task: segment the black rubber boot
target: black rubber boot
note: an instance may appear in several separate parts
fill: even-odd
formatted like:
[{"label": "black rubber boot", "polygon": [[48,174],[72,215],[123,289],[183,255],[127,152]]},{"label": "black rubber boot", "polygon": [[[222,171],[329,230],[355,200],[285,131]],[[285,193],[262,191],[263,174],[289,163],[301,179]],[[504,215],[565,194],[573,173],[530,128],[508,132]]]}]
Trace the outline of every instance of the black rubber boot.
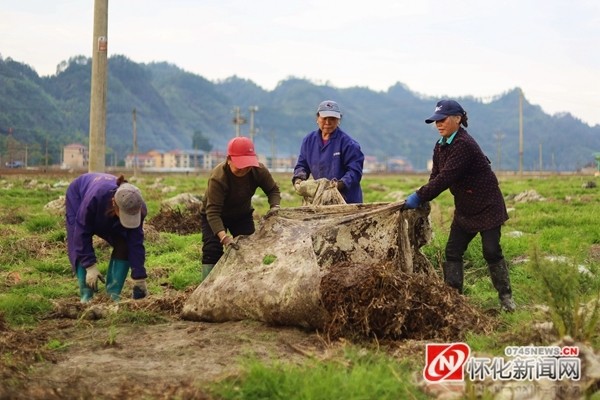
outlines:
[{"label": "black rubber boot", "polygon": [[512,292],[509,275],[508,267],[505,259],[503,259],[498,262],[493,264],[489,264],[488,267],[492,282],[496,290],[497,290],[502,310],[508,312],[512,312],[516,310],[516,305],[512,298]]},{"label": "black rubber boot", "polygon": [[454,261],[447,261],[443,263],[443,269],[444,281],[447,285],[456,289],[461,294],[463,294],[463,276],[464,272],[463,267],[463,263]]}]

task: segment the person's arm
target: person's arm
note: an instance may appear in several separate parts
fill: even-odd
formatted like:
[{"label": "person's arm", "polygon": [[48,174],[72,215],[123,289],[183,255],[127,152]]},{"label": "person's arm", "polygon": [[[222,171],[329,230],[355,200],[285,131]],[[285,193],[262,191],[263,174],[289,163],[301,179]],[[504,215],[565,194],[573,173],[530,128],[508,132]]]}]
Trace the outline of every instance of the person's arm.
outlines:
[{"label": "person's arm", "polygon": [[309,144],[309,138],[308,136],[303,139],[295,168],[294,169],[292,180],[292,183],[295,185],[297,180],[307,180],[311,173],[311,170],[307,158],[310,151]]},{"label": "person's arm", "polygon": [[89,200],[84,200],[78,210],[75,219],[75,224],[73,238],[75,256],[78,262],[85,268],[90,267],[96,264],[97,260],[93,246],[93,232],[94,220],[98,209],[97,204],[97,199],[93,199]]},{"label": "person's arm", "polygon": [[205,210],[208,222],[213,232],[217,235],[226,231],[222,218],[223,208],[224,206],[227,189],[223,179],[214,176],[210,177],[205,195],[206,197],[206,208]]},{"label": "person's arm", "polygon": [[338,180],[343,183],[342,190],[346,187],[359,186],[362,178],[364,161],[364,155],[358,143],[351,139],[344,145],[344,156],[343,165],[345,172],[343,176]]},{"label": "person's arm", "polygon": [[142,224],[137,228],[127,230],[128,255],[131,268],[131,278],[135,280],[147,278],[147,272],[145,266],[145,251],[143,227],[144,219],[147,213],[145,206],[142,212]]},{"label": "person's arm", "polygon": [[468,144],[456,140],[447,151],[451,152],[445,161],[443,167],[436,169],[437,173],[430,178],[430,180],[416,192],[422,202],[427,202],[434,199],[456,182],[463,179],[472,161],[472,150]]}]

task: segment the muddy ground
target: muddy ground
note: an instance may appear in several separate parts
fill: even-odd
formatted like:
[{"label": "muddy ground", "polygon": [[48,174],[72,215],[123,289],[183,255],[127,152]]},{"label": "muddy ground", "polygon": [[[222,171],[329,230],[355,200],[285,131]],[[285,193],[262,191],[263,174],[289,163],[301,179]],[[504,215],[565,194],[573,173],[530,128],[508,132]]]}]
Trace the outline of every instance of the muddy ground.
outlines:
[{"label": "muddy ground", "polygon": [[[56,305],[56,310],[32,330],[13,330],[0,323],[0,354],[5,354],[0,366],[0,399],[124,399],[133,398],[162,399],[209,399],[206,384],[237,376],[242,372],[240,361],[249,355],[262,360],[282,360],[301,363],[314,358],[325,360],[339,357],[348,340],[342,339],[332,340],[322,334],[293,327],[271,326],[255,321],[243,321],[219,323],[195,322],[182,320],[174,313],[184,294],[177,294],[169,300],[150,298],[139,301],[126,300],[118,306],[96,297],[91,307],[86,308],[75,300]],[[412,340],[378,343],[397,357],[423,357],[424,343]],[[154,324],[143,324],[114,322],[117,315],[125,314],[127,309],[139,311],[145,309],[152,315],[161,317]],[[60,349],[49,351],[47,343],[54,343]]]},{"label": "muddy ground", "polygon": [[[450,296],[443,285],[432,284],[430,279],[417,279],[406,286],[407,291],[423,293],[413,300],[423,304],[424,292],[432,301],[447,305],[450,301],[455,312],[439,313],[440,307],[427,307],[431,312],[415,307],[406,314],[399,313],[400,307],[392,301],[387,302],[397,315],[404,315],[392,331],[385,321],[392,320],[388,311],[382,314],[380,305],[362,307],[365,290],[374,293],[367,287],[357,287],[339,295],[357,299],[348,301],[338,311],[347,316],[340,324],[339,314],[331,320],[327,330],[321,332],[286,326],[270,326],[261,322],[248,320],[217,323],[186,321],[180,318],[181,309],[192,291],[180,292],[166,290],[161,296],[153,295],[141,300],[126,299],[116,304],[103,295],[95,296],[90,304],[84,305],[76,298],[54,303],[54,309],[34,329],[10,329],[0,315],[0,399],[126,399],[131,398],[162,399],[209,399],[207,384],[238,376],[243,372],[240,361],[249,355],[262,361],[279,360],[301,363],[310,359],[329,360],[342,357],[344,347],[351,343],[367,347],[376,347],[399,359],[410,357],[423,360],[425,343],[433,338],[459,340],[467,330],[487,330],[492,328],[491,319],[470,306],[462,296]],[[406,302],[406,295],[400,294],[393,285],[381,285],[397,292],[398,302]],[[369,337],[365,333],[374,331],[375,326],[380,327],[379,338]],[[365,318],[374,320],[369,329],[362,322]],[[335,291],[329,291],[329,296],[340,305]],[[380,288],[375,297],[380,298],[384,295]],[[434,291],[426,292],[424,287],[433,287]],[[357,320],[352,315],[362,315]]]},{"label": "muddy ground", "polygon": [[[247,321],[221,323],[185,322],[164,309],[158,313],[161,320],[151,324],[111,323],[111,318],[121,313],[111,303],[98,303],[82,313],[81,307],[77,302],[60,304],[55,313],[33,330],[11,330],[4,325],[0,331],[0,349],[5,358],[0,365],[0,399],[60,399],[91,398],[98,399],[151,398],[155,399],[192,398],[196,399],[209,398],[202,388],[206,383],[220,380],[240,373],[239,360],[249,354],[264,360],[274,359],[301,360],[306,357],[325,354],[332,345],[327,345],[318,334],[291,327],[272,327],[259,322]],[[138,307],[150,306],[157,300],[150,298],[136,303]],[[51,351],[46,347],[50,340],[63,348]],[[127,307],[126,302],[118,307],[122,309]],[[69,313],[79,313],[78,319]]]}]

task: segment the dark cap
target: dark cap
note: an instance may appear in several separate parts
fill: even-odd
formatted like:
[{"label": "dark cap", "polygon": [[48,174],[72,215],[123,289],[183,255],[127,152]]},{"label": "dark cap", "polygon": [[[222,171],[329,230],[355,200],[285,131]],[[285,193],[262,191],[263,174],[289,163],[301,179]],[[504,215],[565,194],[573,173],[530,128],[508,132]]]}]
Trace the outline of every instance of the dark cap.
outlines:
[{"label": "dark cap", "polygon": [[461,116],[465,116],[467,114],[459,103],[453,100],[442,100],[437,102],[435,110],[433,115],[424,121],[428,124],[433,123],[431,122],[442,120],[448,116],[457,115]]}]

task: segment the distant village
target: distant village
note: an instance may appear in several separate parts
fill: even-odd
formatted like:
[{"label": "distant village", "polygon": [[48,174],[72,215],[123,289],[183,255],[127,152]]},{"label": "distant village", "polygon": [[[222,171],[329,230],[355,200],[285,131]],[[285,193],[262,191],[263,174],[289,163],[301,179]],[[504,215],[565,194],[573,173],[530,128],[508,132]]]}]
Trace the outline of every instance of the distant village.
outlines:
[{"label": "distant village", "polygon": [[[220,163],[226,160],[227,154],[222,151],[214,151],[206,152],[198,150],[182,150],[177,149],[168,151],[153,150],[138,154],[129,154],[124,158],[126,168],[131,169],[135,168],[150,172],[181,172],[201,170],[211,170]],[[412,172],[412,166],[403,158],[391,158],[383,162],[372,156],[365,156],[364,172]],[[64,146],[62,168],[69,169],[84,169],[88,167],[89,153],[86,146],[74,143]],[[258,153],[259,161],[273,172],[292,172],[298,156],[278,157],[269,157]]]},{"label": "distant village", "polygon": [[[168,151],[154,150],[138,154],[129,154],[122,160],[114,160],[107,162],[107,166],[123,166],[128,169],[150,172],[177,172],[210,171],[217,165],[226,160],[226,152],[218,150],[207,152],[200,150],[185,150],[176,149]],[[89,149],[84,145],[77,142],[63,146],[60,164],[43,166],[46,168],[54,168],[78,170],[86,170],[89,166]],[[363,173],[392,173],[415,172],[411,164],[403,157],[392,157],[382,160],[374,156],[365,155]],[[19,146],[12,145],[6,154],[0,154],[0,166],[6,168],[39,168],[39,165],[29,165],[26,146]],[[258,154],[259,161],[273,172],[292,172],[297,160],[297,156],[275,157]],[[587,174],[600,175],[600,153],[594,153],[596,162],[585,166],[576,172]],[[431,171],[432,161],[428,160],[427,169]],[[516,171],[504,171],[509,174]],[[541,173],[541,171],[529,171],[535,173]],[[544,173],[553,173],[553,171],[544,171]]]}]

